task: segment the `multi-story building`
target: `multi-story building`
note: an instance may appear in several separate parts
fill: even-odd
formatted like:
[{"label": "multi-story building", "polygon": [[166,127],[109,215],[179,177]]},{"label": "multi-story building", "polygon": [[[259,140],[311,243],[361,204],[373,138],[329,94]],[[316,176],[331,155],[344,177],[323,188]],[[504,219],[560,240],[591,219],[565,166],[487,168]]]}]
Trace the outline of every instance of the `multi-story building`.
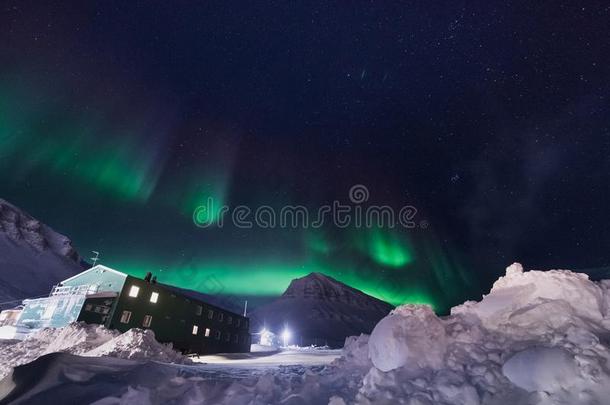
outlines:
[{"label": "multi-story building", "polygon": [[172,343],[174,348],[183,352],[201,354],[227,352],[249,352],[250,348],[249,319],[206,302],[205,296],[197,292],[157,283],[150,273],[143,280],[101,265],[97,265],[60,283],[54,287],[49,297],[25,300],[23,310],[16,326],[21,328],[38,329],[44,327],[60,327],[74,321],[80,321],[105,325],[108,329],[115,329],[123,332],[133,328],[153,329],[157,341],[164,343]]}]

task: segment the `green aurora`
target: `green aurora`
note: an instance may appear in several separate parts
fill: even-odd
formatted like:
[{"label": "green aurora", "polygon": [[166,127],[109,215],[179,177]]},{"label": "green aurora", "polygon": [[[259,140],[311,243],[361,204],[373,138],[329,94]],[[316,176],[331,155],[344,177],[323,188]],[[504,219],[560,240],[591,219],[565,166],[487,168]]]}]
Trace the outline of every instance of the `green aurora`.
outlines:
[{"label": "green aurora", "polygon": [[[4,82],[0,86],[0,166],[18,168],[17,173],[24,178],[45,174],[52,182],[61,183],[67,180],[101,198],[99,204],[117,207],[124,202],[130,203],[123,208],[130,219],[135,218],[143,229],[136,237],[144,242],[157,232],[149,214],[161,215],[164,221],[184,233],[190,247],[176,260],[174,251],[140,251],[124,248],[120,238],[131,237],[129,226],[118,231],[111,221],[95,231],[112,235],[112,243],[104,249],[103,263],[139,277],[150,271],[157,273],[161,282],[215,294],[242,296],[277,296],[283,292],[291,280],[315,272],[324,273],[368,294],[396,305],[407,303],[429,304],[441,313],[474,286],[459,261],[426,230],[370,229],[273,229],[243,234],[231,229],[198,229],[192,220],[206,224],[219,221],[221,206],[231,203],[231,153],[219,147],[210,147],[210,160],[189,165],[163,185],[160,180],[164,159],[148,146],[148,125],[109,125],[100,115],[85,111],[61,112],[55,104],[35,103],[36,98],[26,91],[18,91]],[[100,242],[85,229],[80,232],[89,250],[100,249]],[[216,236],[228,235],[228,243],[215,243]],[[252,253],[244,254],[243,237]],[[256,195],[255,200],[265,201],[265,195]],[[295,202],[286,200],[280,203],[290,204]],[[203,205],[204,210],[194,211]]]}]

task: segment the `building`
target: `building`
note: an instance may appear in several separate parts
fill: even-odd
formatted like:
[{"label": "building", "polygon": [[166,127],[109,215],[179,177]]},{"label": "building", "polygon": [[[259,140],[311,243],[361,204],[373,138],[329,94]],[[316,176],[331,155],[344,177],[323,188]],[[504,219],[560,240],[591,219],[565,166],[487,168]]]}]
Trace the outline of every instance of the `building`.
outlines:
[{"label": "building", "polygon": [[185,353],[205,354],[212,353],[249,352],[250,348],[249,319],[206,302],[203,294],[157,283],[150,273],[143,280],[101,265],[97,265],[60,283],[54,287],[49,297],[25,300],[23,310],[16,326],[33,330],[45,327],[62,327],[75,320],[104,325],[108,328],[124,332],[132,328],[152,329],[158,342],[172,343],[174,348]]}]

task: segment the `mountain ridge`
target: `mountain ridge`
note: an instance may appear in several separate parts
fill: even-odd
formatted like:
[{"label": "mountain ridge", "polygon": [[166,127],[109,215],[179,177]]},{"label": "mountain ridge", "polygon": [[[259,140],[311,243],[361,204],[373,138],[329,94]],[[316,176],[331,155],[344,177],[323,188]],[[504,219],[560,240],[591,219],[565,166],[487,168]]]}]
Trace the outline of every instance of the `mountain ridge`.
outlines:
[{"label": "mountain ridge", "polygon": [[336,347],[342,346],[346,337],[363,333],[370,333],[379,320],[388,314],[394,307],[390,304],[378,299],[322,273],[314,272],[303,277],[292,280],[288,287],[279,298],[254,310],[250,315],[255,334],[258,329],[266,328],[278,334],[285,328],[289,328],[295,336],[295,343],[300,345],[317,344],[325,344]]},{"label": "mountain ridge", "polygon": [[73,246],[71,240],[8,201],[0,198],[0,303],[14,300],[16,305],[21,299],[39,296],[49,293],[54,284],[83,270],[81,263],[81,257]]}]

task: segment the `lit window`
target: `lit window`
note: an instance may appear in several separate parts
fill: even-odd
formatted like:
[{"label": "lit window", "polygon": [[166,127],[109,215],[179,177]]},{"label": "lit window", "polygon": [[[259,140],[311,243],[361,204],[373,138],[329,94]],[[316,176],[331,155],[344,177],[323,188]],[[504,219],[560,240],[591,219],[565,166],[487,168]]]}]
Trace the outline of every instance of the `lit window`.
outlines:
[{"label": "lit window", "polygon": [[196,310],[196,315],[198,316],[202,315],[203,307],[201,305],[197,305]]},{"label": "lit window", "polygon": [[143,323],[143,327],[145,327],[147,328],[151,326],[152,318],[152,316],[150,315],[145,315],[144,318]]},{"label": "lit window", "polygon": [[214,311],[210,309],[208,311],[208,317],[209,319],[213,319],[214,313]]},{"label": "lit window", "polygon": [[157,292],[153,292],[151,293],[150,302],[153,303],[157,303],[159,295]]},{"label": "lit window", "polygon": [[192,332],[193,335],[197,335],[198,331],[198,327],[197,325],[193,325]]},{"label": "lit window", "polygon": [[139,287],[135,286],[131,286],[129,293],[129,296],[132,297],[137,297],[139,293]]},{"label": "lit window", "polygon": [[131,312],[129,311],[123,311],[120,320],[120,322],[125,324],[129,323],[131,315]]},{"label": "lit window", "polygon": [[210,336],[210,332],[211,332],[210,328],[206,328],[205,331],[205,337],[209,337]]}]

